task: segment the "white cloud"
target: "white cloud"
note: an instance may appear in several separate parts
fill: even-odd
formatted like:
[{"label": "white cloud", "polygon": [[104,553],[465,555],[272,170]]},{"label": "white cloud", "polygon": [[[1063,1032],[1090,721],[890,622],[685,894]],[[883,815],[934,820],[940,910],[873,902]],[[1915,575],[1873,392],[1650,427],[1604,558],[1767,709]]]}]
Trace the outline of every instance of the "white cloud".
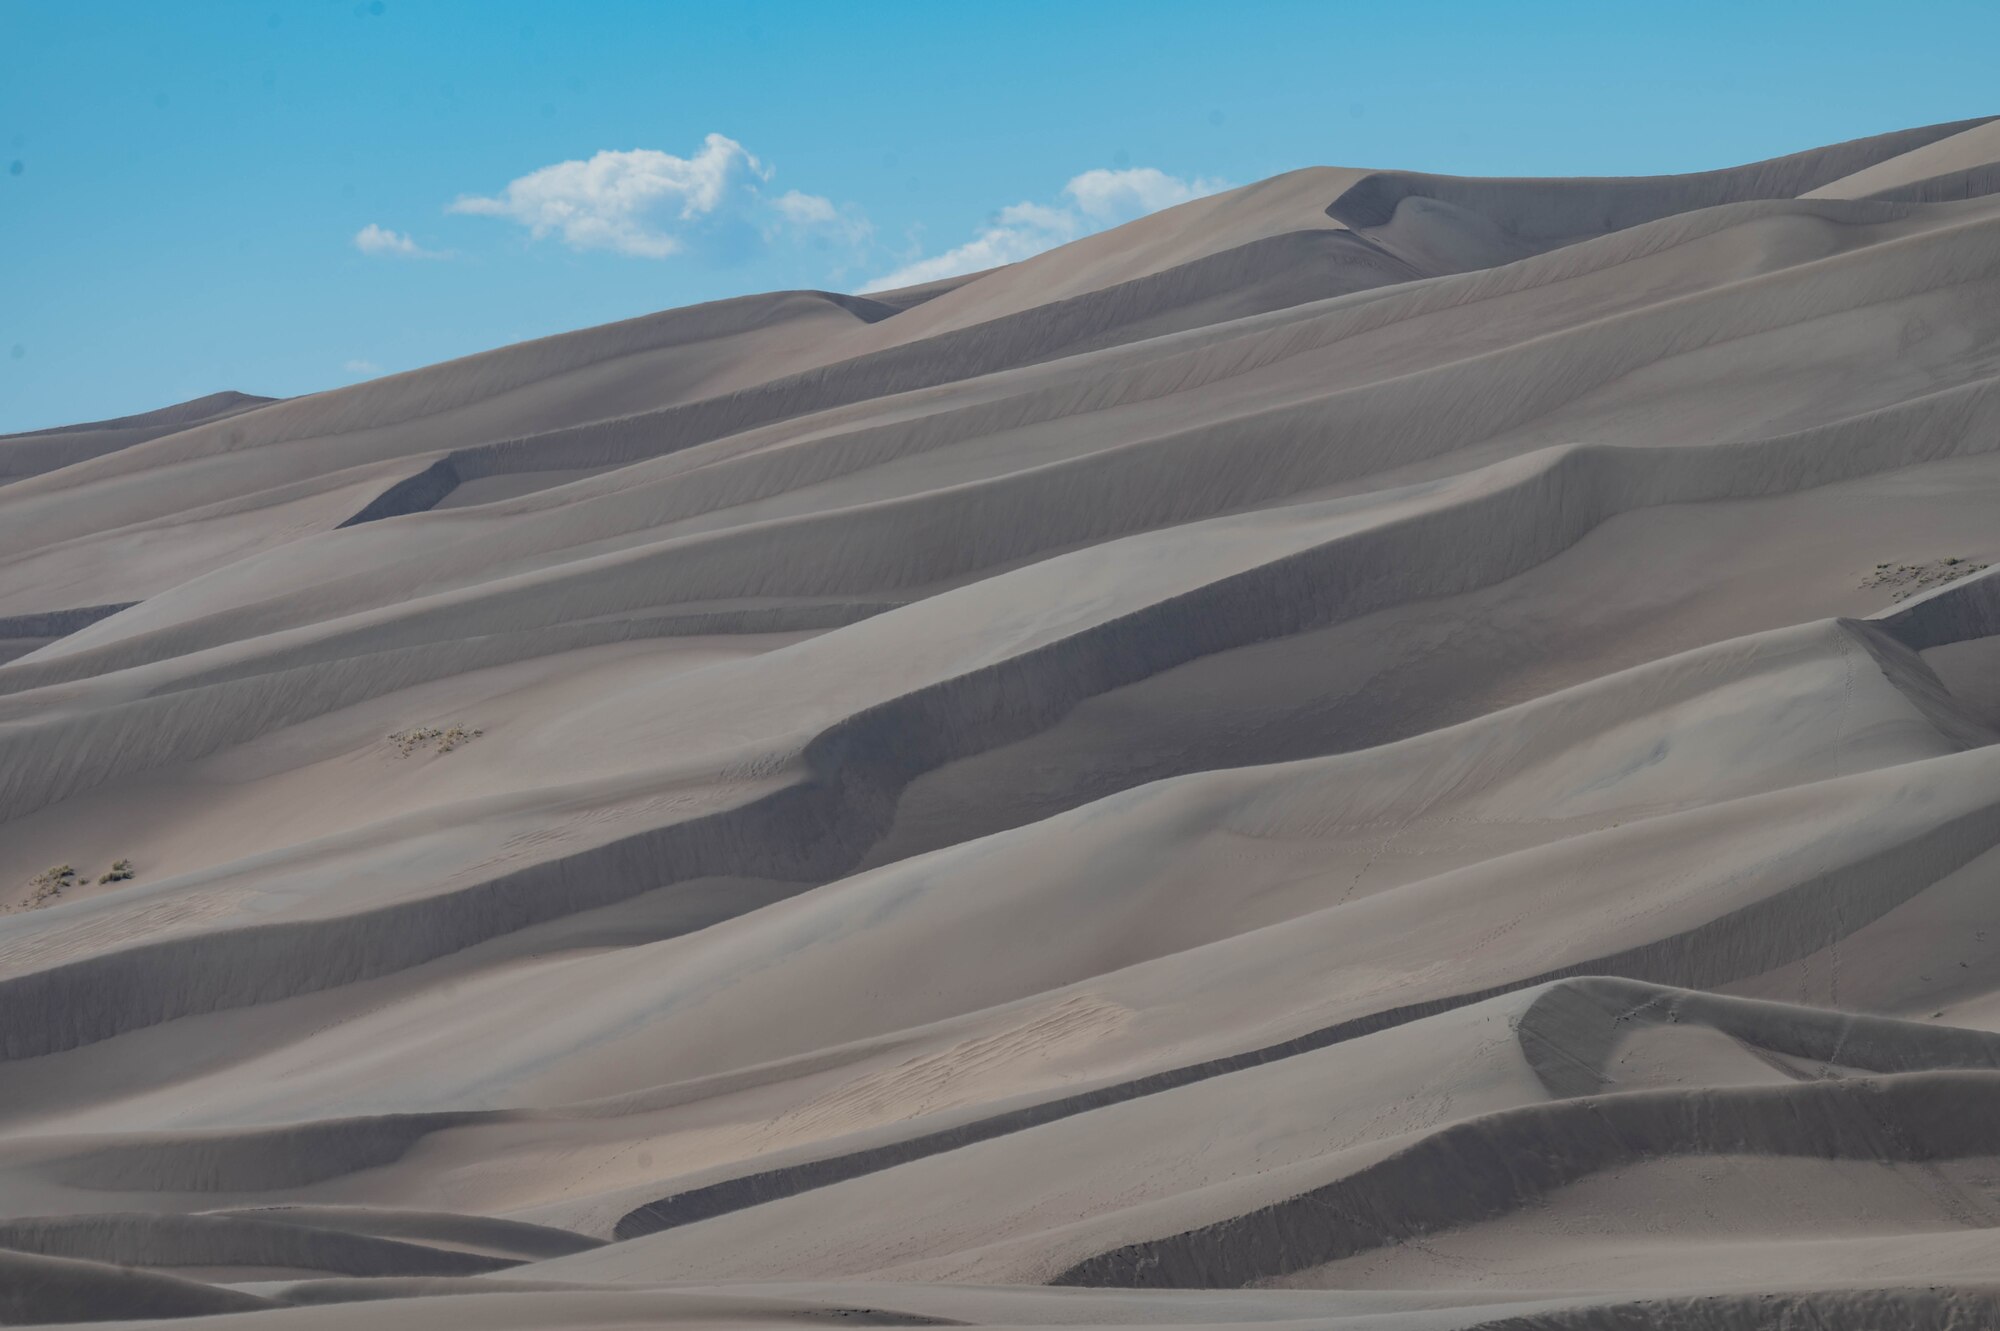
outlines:
[{"label": "white cloud", "polygon": [[398,232],[370,222],[352,237],[353,245],[365,255],[378,257],[421,258],[438,258],[445,257],[442,253],[425,249],[419,246],[410,235]]},{"label": "white cloud", "polygon": [[837,206],[828,198],[791,190],[770,201],[771,209],[795,236],[835,239],[856,247],[866,244],[873,237],[873,225],[861,211],[852,205]]},{"label": "white cloud", "polygon": [[828,198],[805,194],[797,190],[792,190],[773,201],[775,209],[787,220],[800,225],[810,225],[830,223],[837,219],[838,211]]},{"label": "white cloud", "polygon": [[1045,231],[1067,240],[1078,233],[1079,223],[1075,214],[1068,210],[1027,202],[1021,202],[1002,209],[998,215],[999,224],[1004,227],[1014,227]]},{"label": "white cloud", "polygon": [[1128,220],[1228,188],[1222,181],[1199,178],[1189,181],[1173,177],[1151,167],[1120,170],[1095,169],[1073,177],[1063,191],[1086,217],[1107,222]]},{"label": "white cloud", "polygon": [[509,218],[527,227],[536,239],[558,232],[572,249],[606,249],[625,254],[657,258],[680,252],[684,242],[668,228],[715,214],[732,187],[744,179],[769,178],[763,164],[734,139],[711,133],[693,158],[682,158],[658,150],[601,151],[586,161],[565,161],[541,168],[509,183],[500,197],[463,196],[449,207],[452,212]]},{"label": "white cloud", "polygon": [[573,250],[607,250],[635,257],[664,258],[698,246],[725,253],[790,234],[795,238],[833,239],[859,246],[873,231],[860,211],[794,189],[772,199],[763,191],[775,172],[735,139],[710,133],[693,157],[684,158],[658,150],[601,151],[588,159],[553,163],[513,180],[495,197],[465,196],[450,205],[451,212],[507,218],[525,227],[536,240],[556,235]]},{"label": "white cloud", "polygon": [[1061,193],[1068,203],[1053,205],[1025,201],[1007,206],[972,240],[936,256],[917,259],[861,287],[862,292],[895,289],[1016,262],[1095,231],[1228,188],[1226,182],[1203,178],[1184,180],[1149,167],[1121,170],[1093,169],[1071,179]]},{"label": "white cloud", "polygon": [[383,367],[371,361],[364,359],[350,359],[344,363],[343,369],[351,374],[366,376],[375,376],[383,373]]},{"label": "white cloud", "polygon": [[982,230],[974,239],[941,254],[911,262],[861,287],[862,292],[888,290],[978,271],[1022,260],[1075,238],[1077,232],[1071,215],[1024,203],[1003,210],[998,221]]}]

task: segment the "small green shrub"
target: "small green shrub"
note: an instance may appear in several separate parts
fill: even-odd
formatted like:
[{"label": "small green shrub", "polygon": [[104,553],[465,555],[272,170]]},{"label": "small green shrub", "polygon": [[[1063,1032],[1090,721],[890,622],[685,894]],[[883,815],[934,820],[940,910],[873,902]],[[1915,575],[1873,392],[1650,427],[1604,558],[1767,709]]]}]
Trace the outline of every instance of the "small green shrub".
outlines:
[{"label": "small green shrub", "polygon": [[129,859],[120,859],[113,862],[112,866],[96,881],[101,884],[131,880],[136,874]]}]

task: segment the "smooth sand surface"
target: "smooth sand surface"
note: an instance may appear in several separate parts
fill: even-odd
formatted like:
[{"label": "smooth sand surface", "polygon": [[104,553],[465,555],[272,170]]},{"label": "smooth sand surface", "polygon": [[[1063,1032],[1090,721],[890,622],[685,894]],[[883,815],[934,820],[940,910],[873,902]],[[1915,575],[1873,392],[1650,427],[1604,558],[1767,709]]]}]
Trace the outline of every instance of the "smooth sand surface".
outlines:
[{"label": "smooth sand surface", "polygon": [[2000,245],[2000,120],[1928,127],[1688,177],[1500,181],[1317,167],[1180,206],[1009,267],[875,297],[785,292],[666,312],[285,402],[222,394],[138,417],[0,439],[0,1320],[268,1328],[1310,1324],[1352,1330],[2000,1326]]}]

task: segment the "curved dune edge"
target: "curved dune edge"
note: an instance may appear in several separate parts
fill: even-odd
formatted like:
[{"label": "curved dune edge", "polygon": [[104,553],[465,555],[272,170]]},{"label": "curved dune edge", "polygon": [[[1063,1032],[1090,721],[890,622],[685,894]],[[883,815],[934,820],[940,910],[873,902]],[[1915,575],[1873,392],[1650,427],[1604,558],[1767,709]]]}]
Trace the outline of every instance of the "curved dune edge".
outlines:
[{"label": "curved dune edge", "polygon": [[1277,1277],[1521,1207],[1548,1191],[1617,1164],[1694,1152],[1726,1155],[1767,1154],[1917,1163],[1991,1153],[2000,1148],[1991,1117],[2000,1077],[1975,1073],[1914,1073],[1895,1078],[1730,1092],[1644,1093],[1567,1099],[1548,1106],[1457,1124],[1350,1178],[1223,1224],[1100,1255],[1060,1272],[1054,1283],[1124,1287],[1227,1288]]},{"label": "curved dune edge", "polygon": [[2000,120],[1978,118],[1677,177],[1518,182],[1316,167],[1176,207],[1008,267],[879,296],[776,292],[650,315],[285,402],[223,394],[143,416],[0,440],[0,1321],[407,1326],[1321,1324],[1353,1329],[1976,1326],[2000,1316],[2000,691]]},{"label": "curved dune edge", "polygon": [[187,1318],[213,1314],[236,1314],[282,1306],[278,1301],[193,1280],[94,1262],[0,1250],[0,1313],[10,1325],[100,1323],[118,1319]]}]

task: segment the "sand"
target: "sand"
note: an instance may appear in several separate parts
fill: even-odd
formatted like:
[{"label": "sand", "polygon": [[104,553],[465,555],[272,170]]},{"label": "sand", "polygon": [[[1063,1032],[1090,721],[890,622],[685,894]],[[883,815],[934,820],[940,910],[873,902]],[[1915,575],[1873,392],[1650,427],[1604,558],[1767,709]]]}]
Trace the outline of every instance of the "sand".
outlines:
[{"label": "sand", "polygon": [[1928,127],[1688,177],[1501,181],[1318,167],[1183,205],[1008,267],[897,293],[761,295],[657,314],[285,402],[228,393],[126,419],[0,439],[0,1320],[245,1327],[1246,1324],[1282,1320],[1364,1331],[2000,1325],[2000,384],[2000,119]]}]

